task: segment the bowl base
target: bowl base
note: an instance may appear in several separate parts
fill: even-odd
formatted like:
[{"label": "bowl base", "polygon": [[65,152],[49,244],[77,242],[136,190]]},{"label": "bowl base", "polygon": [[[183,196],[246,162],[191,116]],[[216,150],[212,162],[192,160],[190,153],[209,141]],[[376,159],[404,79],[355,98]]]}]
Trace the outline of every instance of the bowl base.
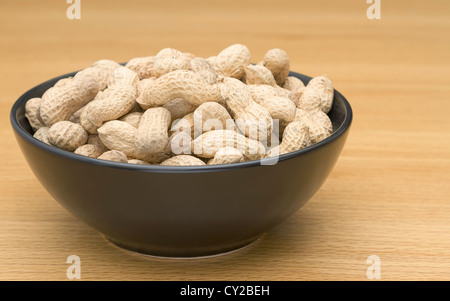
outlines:
[{"label": "bowl base", "polygon": [[144,256],[146,257],[158,259],[181,260],[187,260],[204,259],[224,256],[236,253],[243,250],[255,245],[262,240],[265,234],[263,234],[250,241],[231,249],[227,249],[222,252],[220,251],[214,253],[203,255],[185,255],[187,256],[179,255],[174,255],[154,254],[151,250],[147,251],[139,250],[132,246],[117,241],[112,238],[102,235],[105,240],[121,250],[134,255]]}]

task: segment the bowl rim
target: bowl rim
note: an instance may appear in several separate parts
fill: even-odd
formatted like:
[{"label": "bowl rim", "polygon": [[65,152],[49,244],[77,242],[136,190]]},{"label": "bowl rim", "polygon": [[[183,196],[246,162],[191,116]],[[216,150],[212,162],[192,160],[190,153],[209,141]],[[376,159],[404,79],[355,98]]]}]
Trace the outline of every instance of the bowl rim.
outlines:
[{"label": "bowl rim", "polygon": [[[172,166],[150,165],[144,165],[124,163],[102,160],[76,154],[47,144],[35,138],[20,125],[16,117],[18,109],[22,106],[26,94],[40,86],[54,81],[74,75],[78,71],[74,71],[48,80],[35,86],[24,93],[14,102],[10,112],[10,122],[15,132],[28,142],[41,149],[56,155],[84,163],[94,164],[98,166],[145,172],[162,173],[187,173],[227,171],[236,169],[247,168],[258,166],[271,166],[266,164],[261,164],[261,161],[271,159],[262,159],[254,160],[238,163],[215,165],[187,166]],[[279,155],[278,160],[275,165],[280,162],[288,160],[316,150],[325,146],[336,140],[348,130],[352,122],[353,114],[350,104],[344,96],[334,88],[334,96],[339,95],[344,103],[345,111],[344,121],[329,137],[317,143],[297,151]],[[308,81],[312,78],[296,72],[290,71],[289,76],[294,76],[300,79],[304,78]]]}]

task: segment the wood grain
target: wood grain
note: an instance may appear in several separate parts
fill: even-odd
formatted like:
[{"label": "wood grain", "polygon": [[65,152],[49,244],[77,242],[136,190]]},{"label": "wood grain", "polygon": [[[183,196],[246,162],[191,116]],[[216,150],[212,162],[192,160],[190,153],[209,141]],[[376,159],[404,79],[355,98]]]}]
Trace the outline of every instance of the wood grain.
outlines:
[{"label": "wood grain", "polygon": [[[381,280],[450,280],[450,125],[448,115],[450,111],[450,1],[382,1],[382,20],[366,19],[367,1],[136,1],[82,1],[82,19],[74,22],[66,19],[66,1],[0,1],[0,53],[3,61],[0,70],[0,136],[0,280],[66,280],[66,258],[73,253],[81,257],[83,280],[366,280],[367,256],[376,255],[381,258]],[[236,42],[245,44],[251,49],[253,62],[259,61],[268,49],[276,47],[285,49],[290,54],[292,70],[313,76],[327,74],[333,81],[336,88],[347,97],[353,106],[355,118],[347,144],[335,168],[319,192],[297,213],[247,249],[226,256],[200,260],[180,261],[156,259],[127,253],[109,244],[96,232],[61,208],[40,185],[27,165],[14,139],[8,116],[12,103],[27,89],[57,75],[82,68],[103,57],[126,62],[130,57],[152,55],[165,46],[207,57]]]}]

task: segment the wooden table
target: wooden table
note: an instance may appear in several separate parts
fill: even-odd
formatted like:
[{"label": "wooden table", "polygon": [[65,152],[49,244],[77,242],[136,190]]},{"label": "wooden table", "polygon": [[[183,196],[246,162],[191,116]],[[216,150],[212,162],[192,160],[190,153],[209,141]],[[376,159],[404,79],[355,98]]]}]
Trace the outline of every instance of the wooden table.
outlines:
[{"label": "wooden table", "polygon": [[[0,280],[66,280],[67,256],[74,254],[81,258],[83,280],[367,280],[368,256],[375,255],[381,259],[381,280],[450,280],[450,274],[450,110],[450,1],[382,1],[380,21],[366,18],[367,1],[172,1],[81,1],[81,20],[67,20],[65,1],[0,1],[0,53],[3,61],[0,70],[0,136]],[[130,57],[152,55],[162,48],[171,47],[206,57],[214,55],[227,46],[237,42],[245,44],[251,49],[253,61],[259,61],[268,49],[276,47],[285,49],[290,54],[292,70],[314,76],[325,74],[332,79],[336,88],[348,98],[354,109],[354,121],[348,141],[336,166],[319,192],[296,214],[268,233],[256,244],[232,255],[202,260],[180,261],[154,259],[126,253],[108,243],[97,233],[58,205],[42,187],[30,170],[14,139],[8,116],[12,103],[27,89],[57,75],[82,68],[103,57],[126,62]]]}]

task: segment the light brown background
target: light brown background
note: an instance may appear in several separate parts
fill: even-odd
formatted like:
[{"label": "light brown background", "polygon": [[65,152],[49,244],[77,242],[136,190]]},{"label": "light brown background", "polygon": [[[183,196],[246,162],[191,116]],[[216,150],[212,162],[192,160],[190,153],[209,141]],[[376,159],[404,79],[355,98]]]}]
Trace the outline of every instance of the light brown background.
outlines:
[{"label": "light brown background", "polygon": [[[82,0],[82,20],[72,22],[66,18],[67,5],[64,0],[46,1],[0,0],[0,138],[0,280],[66,280],[66,258],[73,253],[81,257],[83,280],[362,280],[366,279],[367,257],[372,254],[381,257],[381,277],[385,280],[401,280],[450,279],[450,125],[448,119],[450,108],[450,1],[382,1],[382,20],[367,20],[365,0],[327,1],[90,1]],[[61,208],[40,185],[27,165],[14,139],[8,115],[13,102],[26,90],[52,77],[85,67],[102,57],[126,62],[130,57],[151,55],[168,46],[207,57],[234,43],[244,43],[251,49],[253,62],[258,62],[269,48],[284,48],[290,54],[292,70],[313,76],[325,74],[332,79],[336,88],[348,98],[354,109],[354,123],[345,149],[330,176],[318,193],[297,213],[250,248],[228,256],[204,260],[182,261],[157,260],[128,254],[106,242],[99,234]]]}]

